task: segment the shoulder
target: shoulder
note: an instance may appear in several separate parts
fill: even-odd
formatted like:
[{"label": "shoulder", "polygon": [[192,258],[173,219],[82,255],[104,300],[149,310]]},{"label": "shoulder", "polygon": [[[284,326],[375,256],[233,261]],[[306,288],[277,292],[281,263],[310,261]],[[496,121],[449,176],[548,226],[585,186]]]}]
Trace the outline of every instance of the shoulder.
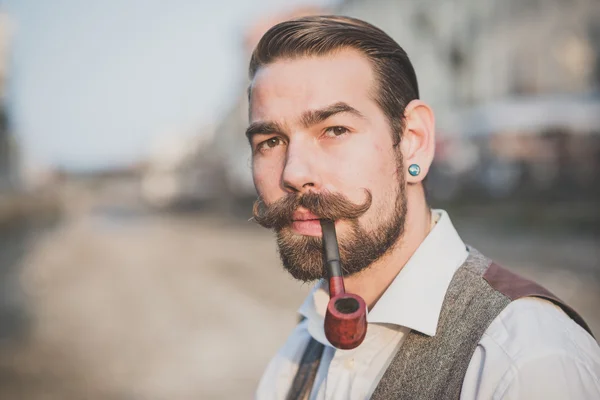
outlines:
[{"label": "shoulder", "polygon": [[303,354],[305,347],[311,337],[307,329],[307,321],[304,320],[298,323],[285,342],[279,349],[277,353],[272,357],[263,373],[258,386],[256,394],[256,398],[265,399],[274,399],[285,398],[289,385],[297,371],[299,362]]},{"label": "shoulder", "polygon": [[515,398],[511,393],[517,391],[520,399],[534,391],[547,391],[571,397],[583,393],[593,393],[600,396],[600,348],[597,342],[558,307],[548,301],[536,298],[524,298],[512,302],[494,319],[482,337],[471,361],[465,380],[472,380],[478,382],[477,389],[485,391],[486,398]]},{"label": "shoulder", "polygon": [[550,302],[539,298],[529,297],[511,302],[492,322],[484,334],[483,339],[487,338],[501,348],[513,362],[523,362],[529,359],[557,353],[567,353],[583,362],[600,363],[600,350],[595,339],[591,336],[557,306]]}]

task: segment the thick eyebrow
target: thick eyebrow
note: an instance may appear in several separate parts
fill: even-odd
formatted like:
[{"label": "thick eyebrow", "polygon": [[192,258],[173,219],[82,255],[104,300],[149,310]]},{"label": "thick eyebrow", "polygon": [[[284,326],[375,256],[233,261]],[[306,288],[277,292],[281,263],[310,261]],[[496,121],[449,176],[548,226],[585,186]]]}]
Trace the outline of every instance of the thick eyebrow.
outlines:
[{"label": "thick eyebrow", "polygon": [[270,121],[260,122],[251,123],[246,130],[246,136],[250,141],[253,136],[259,134],[270,134],[281,133],[284,131],[281,125],[276,122]]},{"label": "thick eyebrow", "polygon": [[357,110],[344,102],[339,102],[317,110],[309,110],[303,113],[301,117],[301,121],[303,125],[307,128],[322,122],[336,114],[343,113],[348,113],[352,114],[357,117],[364,119],[364,116]]}]

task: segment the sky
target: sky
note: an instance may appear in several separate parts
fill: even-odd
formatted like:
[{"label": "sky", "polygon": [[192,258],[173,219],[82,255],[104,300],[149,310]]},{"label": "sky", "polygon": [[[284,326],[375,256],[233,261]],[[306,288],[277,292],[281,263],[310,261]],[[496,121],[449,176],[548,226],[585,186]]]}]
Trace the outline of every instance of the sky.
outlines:
[{"label": "sky", "polygon": [[101,1],[81,0],[4,0],[0,4],[9,13],[13,27],[11,37],[6,102],[13,131],[19,143],[25,163],[41,166],[55,166],[71,170],[94,170],[130,165],[144,157],[153,138],[171,134],[187,134],[204,125],[216,122],[232,99],[243,86],[246,68],[241,39],[245,28],[259,16],[298,4],[326,5],[335,3],[331,0],[242,0],[220,1],[198,0],[105,0]]}]

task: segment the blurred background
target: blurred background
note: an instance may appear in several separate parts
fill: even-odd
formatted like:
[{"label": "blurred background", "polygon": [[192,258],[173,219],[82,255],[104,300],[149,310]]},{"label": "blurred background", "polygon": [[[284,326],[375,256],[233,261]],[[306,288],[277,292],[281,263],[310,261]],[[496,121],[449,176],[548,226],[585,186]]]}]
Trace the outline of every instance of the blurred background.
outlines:
[{"label": "blurred background", "polygon": [[250,151],[243,133],[247,123],[247,60],[258,39],[271,25],[294,16],[334,13],[360,17],[384,29],[404,47],[416,67],[423,99],[432,105],[437,115],[437,153],[428,188],[432,206],[448,210],[463,239],[500,263],[543,284],[578,310],[600,336],[600,2],[596,0],[333,0],[173,1],[107,0],[100,2],[68,0],[53,1],[5,0],[0,3],[0,399],[250,399],[263,369],[296,323],[296,310],[310,288],[289,278],[280,266],[272,234],[248,222],[255,194],[249,169]]}]

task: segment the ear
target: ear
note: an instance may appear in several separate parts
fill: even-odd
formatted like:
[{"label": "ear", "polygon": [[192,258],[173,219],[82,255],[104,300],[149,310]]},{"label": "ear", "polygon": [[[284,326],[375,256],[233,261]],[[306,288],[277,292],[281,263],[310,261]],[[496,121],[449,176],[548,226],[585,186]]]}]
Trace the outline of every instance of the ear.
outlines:
[{"label": "ear", "polygon": [[[435,147],[435,118],[432,110],[427,104],[422,101],[417,99],[410,102],[405,109],[405,123],[403,135],[399,146],[403,156],[404,173],[407,183],[419,183],[424,179],[428,172],[434,157]],[[413,164],[417,164],[420,168],[420,172],[417,176],[413,176],[408,173],[408,167]]]}]

